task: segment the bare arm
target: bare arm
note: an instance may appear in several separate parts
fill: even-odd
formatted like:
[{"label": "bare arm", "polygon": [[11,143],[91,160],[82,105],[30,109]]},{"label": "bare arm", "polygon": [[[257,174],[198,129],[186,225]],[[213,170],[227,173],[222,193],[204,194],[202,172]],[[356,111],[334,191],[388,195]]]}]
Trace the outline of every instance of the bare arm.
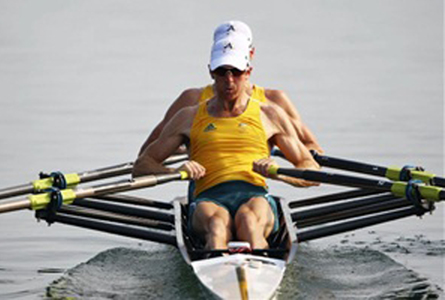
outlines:
[{"label": "bare arm", "polygon": [[[262,105],[262,119],[267,136],[272,145],[277,145],[289,161],[297,168],[318,170],[320,168],[316,161],[315,161],[307,148],[301,142],[293,129],[288,117],[284,110],[274,105]],[[268,176],[268,170],[271,165],[276,164],[272,159],[268,158],[254,163],[254,169],[265,176]],[[308,186],[315,185],[317,184],[281,175],[278,175],[278,179],[290,184],[298,186]]]},{"label": "bare arm", "polygon": [[302,143],[310,150],[315,150],[320,153],[324,152],[320,145],[318,143],[315,136],[308,127],[304,124],[300,115],[295,107],[285,92],[278,90],[266,89],[265,94],[267,99],[281,107],[287,114],[292,125]]},{"label": "bare arm", "polygon": [[[177,169],[167,168],[161,162],[174,153],[179,146],[184,143],[189,136],[190,130],[197,108],[197,106],[193,107],[188,107],[181,110],[167,123],[158,138],[154,142],[147,146],[143,152],[138,157],[134,164],[132,173],[133,177],[152,174],[169,173],[177,171]],[[195,179],[201,175],[202,171],[199,167],[195,170],[197,168],[196,163],[190,162],[178,169],[184,169],[189,172],[190,178]]]},{"label": "bare arm", "polygon": [[192,106],[197,104],[199,96],[202,90],[203,89],[196,88],[192,89],[188,89],[182,92],[181,94],[173,103],[169,108],[164,116],[163,120],[156,126],[142,146],[138,154],[141,155],[146,148],[158,138],[166,125],[175,115],[179,111],[183,108],[186,107]]}]

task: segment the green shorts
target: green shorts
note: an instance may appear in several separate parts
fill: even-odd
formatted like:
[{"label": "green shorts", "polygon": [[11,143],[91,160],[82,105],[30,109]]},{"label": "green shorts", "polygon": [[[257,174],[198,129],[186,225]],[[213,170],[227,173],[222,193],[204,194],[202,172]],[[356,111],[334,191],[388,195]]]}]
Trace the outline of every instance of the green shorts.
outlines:
[{"label": "green shorts", "polygon": [[198,203],[206,201],[214,203],[226,209],[234,219],[236,213],[240,207],[242,205],[254,197],[264,197],[268,202],[274,215],[274,227],[272,233],[276,232],[279,227],[277,205],[273,197],[269,195],[267,190],[263,187],[253,185],[243,181],[229,181],[217,185],[206,190],[198,195],[191,201],[189,209],[189,219],[191,222],[195,210]]}]

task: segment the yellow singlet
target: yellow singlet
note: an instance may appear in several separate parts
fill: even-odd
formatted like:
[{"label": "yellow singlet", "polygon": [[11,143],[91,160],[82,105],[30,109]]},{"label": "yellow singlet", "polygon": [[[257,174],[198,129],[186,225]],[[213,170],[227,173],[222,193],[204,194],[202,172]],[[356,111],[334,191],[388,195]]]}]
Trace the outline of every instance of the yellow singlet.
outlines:
[{"label": "yellow singlet", "polygon": [[[256,85],[253,85],[251,98],[255,99],[263,103],[267,103],[267,99],[265,95],[265,89]],[[203,88],[199,98],[199,102],[197,103],[201,103],[206,101],[214,97],[213,85],[211,84]]]},{"label": "yellow singlet", "polygon": [[196,185],[195,196],[207,189],[221,183],[234,180],[242,180],[258,186],[266,186],[265,178],[252,170],[252,164],[254,160],[269,157],[269,151],[266,134],[261,121],[260,116],[261,109],[259,101],[252,98],[251,97],[245,111],[240,115],[236,117],[226,118],[217,118],[209,115],[207,109],[207,101],[200,104],[191,129],[190,138],[191,159],[196,161],[206,168],[206,175],[201,179],[196,181]]}]

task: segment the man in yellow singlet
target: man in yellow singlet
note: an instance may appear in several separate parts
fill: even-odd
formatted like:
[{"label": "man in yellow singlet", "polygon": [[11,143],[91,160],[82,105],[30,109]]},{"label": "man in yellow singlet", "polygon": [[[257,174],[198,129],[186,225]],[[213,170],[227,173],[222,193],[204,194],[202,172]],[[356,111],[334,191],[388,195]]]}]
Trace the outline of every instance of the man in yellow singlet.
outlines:
[{"label": "man in yellow singlet", "polygon": [[[247,81],[246,84],[246,91],[248,95],[252,95],[257,99],[265,102],[269,101],[278,105],[287,113],[293,128],[304,145],[310,150],[315,150],[320,153],[323,153],[323,150],[317,141],[314,135],[310,130],[303,122],[298,112],[284,91],[259,87]],[[206,101],[214,96],[215,88],[214,83],[202,88],[193,88],[185,90],[181,94],[173,103],[167,111],[162,121],[158,124],[144,143],[140,150],[140,154],[151,143],[158,138],[160,133],[164,127],[180,109],[188,106],[192,106],[203,101]],[[248,25],[240,21],[229,21],[221,24],[215,29],[213,39],[215,43],[222,39],[230,38],[234,36],[238,36],[244,38],[249,47],[250,61],[254,58],[255,49],[253,46],[253,38],[252,33]]]},{"label": "man in yellow singlet", "polygon": [[[275,163],[270,157],[270,147],[277,145],[293,165],[298,168],[318,169],[318,165],[313,159],[308,150],[300,141],[283,109],[276,105],[259,101],[246,92],[248,81],[252,70],[249,65],[249,48],[244,39],[223,39],[213,44],[209,69],[214,82],[215,96],[208,100],[197,105],[184,107],[166,124],[156,140],[147,146],[135,162],[133,170],[133,177],[151,174],[174,172],[184,169],[196,183],[195,197],[190,205],[191,215],[191,225],[194,232],[205,240],[207,249],[227,249],[227,243],[233,239],[249,242],[250,246],[256,249],[268,247],[267,238],[277,227],[276,205],[269,195],[265,179],[269,167]],[[181,144],[187,144],[191,160],[177,169],[165,168],[161,162],[174,153]],[[294,185],[305,186],[316,185],[313,183],[282,176],[276,178]]]}]

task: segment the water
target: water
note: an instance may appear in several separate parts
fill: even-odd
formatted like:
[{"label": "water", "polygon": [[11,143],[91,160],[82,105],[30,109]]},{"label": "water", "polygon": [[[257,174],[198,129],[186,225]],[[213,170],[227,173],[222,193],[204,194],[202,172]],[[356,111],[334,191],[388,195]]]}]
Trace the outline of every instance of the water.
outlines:
[{"label": "water", "polygon": [[[142,1],[4,1],[0,2],[0,76],[1,188],[32,181],[40,171],[83,171],[133,160],[141,144],[172,101],[187,87],[202,86],[210,81],[207,69],[213,27],[228,19],[242,19],[252,27],[257,48],[252,80],[261,85],[285,90],[328,154],[384,165],[420,164],[433,173],[443,174],[443,1],[385,0],[292,1],[267,3],[226,1],[218,3]],[[34,299],[46,296],[71,295],[86,298],[151,298],[205,297],[176,252],[157,245],[56,224],[48,228],[44,223],[36,223],[31,212],[23,211],[0,216],[0,298]],[[444,206],[440,203],[435,213],[420,220],[414,217],[310,243],[301,248],[298,259],[289,269],[280,292],[281,298],[367,298],[416,297],[416,291],[429,298],[443,297],[444,275]],[[298,189],[271,182],[272,191],[291,199],[340,190],[329,186],[312,189]],[[184,192],[184,184],[176,183],[140,192],[148,197],[169,200]],[[159,260],[168,261],[165,269],[154,265]]]},{"label": "water", "polygon": [[[333,297],[355,299],[365,295],[372,298],[419,297],[419,295],[436,299],[440,291],[438,287],[434,286],[425,278],[395,262],[381,252],[344,247],[337,247],[333,250],[319,250],[302,246],[298,253],[298,259],[288,269],[278,293],[278,299],[328,299]],[[177,251],[172,251],[168,248],[150,252],[124,248],[115,248],[100,254],[88,261],[70,270],[61,278],[50,285],[47,295],[56,298],[62,296],[86,298],[91,297],[103,298],[122,297],[129,299],[154,298],[179,299],[205,299],[208,295],[201,287],[191,271],[184,262]]]}]

